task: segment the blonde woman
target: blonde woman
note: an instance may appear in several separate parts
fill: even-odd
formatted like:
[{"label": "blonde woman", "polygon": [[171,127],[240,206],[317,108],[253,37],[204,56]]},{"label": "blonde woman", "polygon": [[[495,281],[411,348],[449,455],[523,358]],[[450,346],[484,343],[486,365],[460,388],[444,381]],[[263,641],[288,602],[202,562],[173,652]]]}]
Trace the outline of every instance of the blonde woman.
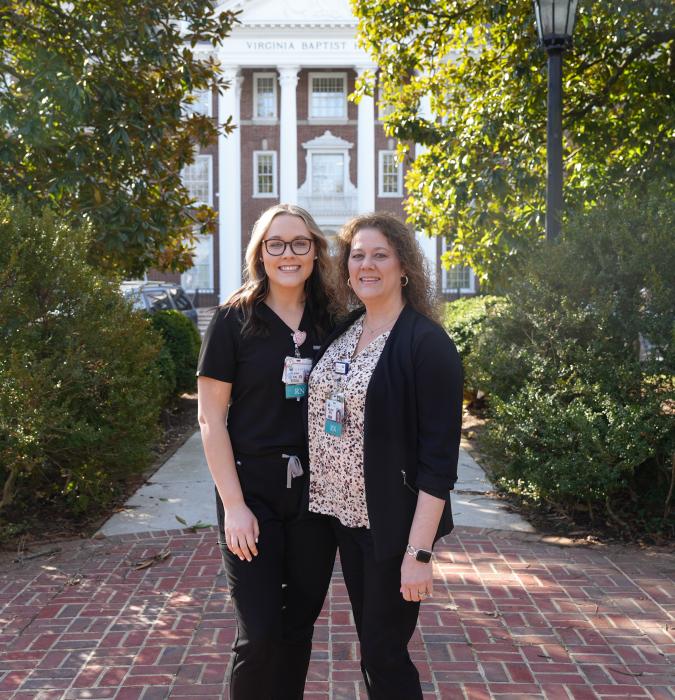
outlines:
[{"label": "blonde woman", "polygon": [[220,545],[238,626],[229,673],[230,700],[302,700],[315,621],[320,612],[330,580],[335,554],[334,537],[326,520],[306,512],[308,459],[302,412],[313,356],[332,326],[328,247],[326,239],[309,213],[296,205],[279,204],[264,212],[255,225],[246,252],[246,281],[215,314],[205,336],[198,367],[199,420],[205,453],[216,488]]}]

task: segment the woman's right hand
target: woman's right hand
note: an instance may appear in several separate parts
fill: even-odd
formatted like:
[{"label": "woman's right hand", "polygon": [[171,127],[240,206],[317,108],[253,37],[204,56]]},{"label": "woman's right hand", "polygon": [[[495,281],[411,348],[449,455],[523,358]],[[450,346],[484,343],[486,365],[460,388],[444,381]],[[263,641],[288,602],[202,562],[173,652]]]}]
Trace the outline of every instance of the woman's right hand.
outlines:
[{"label": "woman's right hand", "polygon": [[258,555],[257,545],[259,534],[259,527],[257,519],[250,509],[243,502],[225,509],[224,532],[228,549],[242,560],[252,561],[253,557]]}]

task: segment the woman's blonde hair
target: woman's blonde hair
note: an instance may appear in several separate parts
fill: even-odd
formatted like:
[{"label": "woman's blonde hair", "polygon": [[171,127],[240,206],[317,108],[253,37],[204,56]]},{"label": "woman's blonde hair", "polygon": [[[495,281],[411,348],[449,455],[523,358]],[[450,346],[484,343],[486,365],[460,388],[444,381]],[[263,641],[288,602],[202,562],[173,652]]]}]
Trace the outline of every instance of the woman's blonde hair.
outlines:
[{"label": "woman's blonde hair", "polygon": [[331,266],[327,239],[309,212],[295,204],[279,204],[269,208],[263,212],[254,225],[245,255],[244,284],[227,299],[226,304],[242,310],[244,321],[241,333],[245,334],[263,332],[267,327],[257,310],[258,304],[263,302],[269,292],[269,284],[262,260],[262,251],[263,241],[274,219],[280,215],[290,215],[302,219],[314,242],[314,249],[308,253],[316,256],[312,272],[305,283],[305,302],[313,322],[321,335],[325,334],[330,330],[333,320],[334,294],[332,281]]},{"label": "woman's blonde hair", "polygon": [[341,312],[364,306],[348,284],[349,275],[348,266],[353,238],[360,230],[368,228],[375,229],[382,233],[395,251],[405,276],[402,280],[402,291],[405,302],[425,316],[437,320],[437,314],[435,294],[424,255],[412,231],[401,219],[387,212],[377,212],[357,216],[346,223],[338,235],[337,272],[335,283],[337,298]]}]

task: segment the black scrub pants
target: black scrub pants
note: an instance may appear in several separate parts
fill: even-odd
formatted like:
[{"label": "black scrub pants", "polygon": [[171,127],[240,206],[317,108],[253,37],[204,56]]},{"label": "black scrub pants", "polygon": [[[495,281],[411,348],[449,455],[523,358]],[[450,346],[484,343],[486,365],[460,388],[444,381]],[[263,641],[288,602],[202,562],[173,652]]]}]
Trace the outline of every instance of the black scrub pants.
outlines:
[{"label": "black scrub pants", "polygon": [[336,518],[331,518],[338,544],[343,575],[350,600],[361,648],[361,665],[369,700],[423,700],[418,672],[409,655],[407,646],[414,632],[419,612],[419,603],[405,601],[400,592],[400,572],[403,555],[379,561],[375,560],[371,532],[365,528],[351,528],[343,526]]},{"label": "black scrub pants", "polygon": [[[245,501],[258,520],[260,531],[257,556],[250,562],[242,561],[225,547],[222,502],[217,498],[221,551],[237,622],[237,632],[228,674],[230,700],[302,700],[312,644],[313,626],[321,610],[331,578],[336,548],[334,535],[328,518],[307,513],[304,507],[307,475],[294,478],[291,487],[287,488],[287,459],[279,457],[242,457],[237,460],[237,469]],[[307,459],[301,456],[303,467],[307,472]]]}]

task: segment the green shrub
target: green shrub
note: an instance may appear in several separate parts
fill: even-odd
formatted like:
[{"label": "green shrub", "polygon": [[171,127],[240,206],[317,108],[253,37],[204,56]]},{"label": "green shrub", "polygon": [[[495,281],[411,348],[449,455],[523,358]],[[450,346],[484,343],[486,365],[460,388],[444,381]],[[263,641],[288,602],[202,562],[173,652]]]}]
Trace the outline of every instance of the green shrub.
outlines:
[{"label": "green shrub", "polygon": [[49,211],[36,215],[23,206],[2,198],[0,202],[0,486],[3,490],[0,511],[5,519],[19,518],[42,507],[53,506],[57,512],[72,515],[94,514],[114,498],[117,484],[149,464],[161,403],[160,381],[156,363],[162,340],[152,329],[148,320],[132,312],[119,294],[116,285],[87,266],[81,251],[89,249],[90,234],[86,228],[72,226]]},{"label": "green shrub", "polygon": [[185,392],[193,392],[196,388],[196,372],[201,340],[199,333],[193,323],[183,314],[174,310],[165,310],[153,314],[151,318],[153,327],[160,332],[164,340],[164,344],[169,353],[174,366],[175,385],[174,394],[179,395]]},{"label": "green shrub", "polygon": [[161,388],[163,399],[162,403],[167,404],[176,394],[176,387],[177,383],[176,374],[176,366],[170,351],[162,339],[162,345],[156,361],[156,365],[159,375]]},{"label": "green shrub", "polygon": [[486,296],[467,297],[446,303],[444,308],[443,325],[457,347],[463,363],[465,392],[475,398],[477,392],[482,382],[481,366],[475,363],[474,350],[483,333],[487,319],[493,315],[498,314],[505,304],[503,297],[484,295]]},{"label": "green shrub", "polygon": [[508,304],[489,319],[473,351],[484,388],[492,395],[491,420],[484,445],[502,467],[499,477],[506,486],[562,505],[570,510],[582,508],[617,522],[638,517],[645,527],[667,526],[672,498],[672,468],[675,445],[675,283],[674,197],[670,183],[655,183],[649,191],[623,196],[570,219],[564,241],[544,245],[533,253],[510,290]]}]

